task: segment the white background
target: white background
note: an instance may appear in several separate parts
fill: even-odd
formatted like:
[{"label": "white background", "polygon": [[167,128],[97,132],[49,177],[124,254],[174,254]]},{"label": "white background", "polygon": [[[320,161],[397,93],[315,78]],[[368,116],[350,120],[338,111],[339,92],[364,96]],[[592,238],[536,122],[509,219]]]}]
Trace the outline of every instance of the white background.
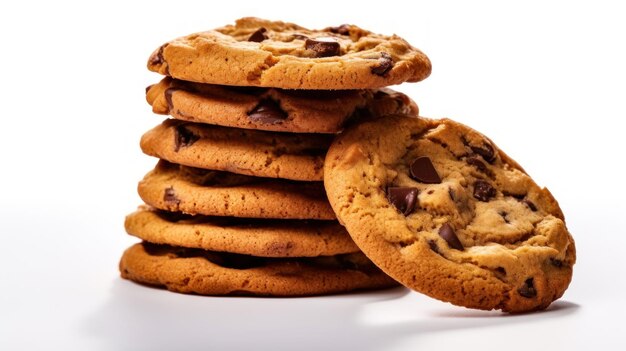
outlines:
[{"label": "white background", "polygon": [[[625,280],[624,250],[626,246],[624,166],[626,102],[625,10],[615,2],[596,1],[450,2],[403,2],[293,1],[276,4],[268,1],[152,1],[139,5],[132,2],[3,1],[0,8],[0,98],[2,102],[0,140],[0,349],[126,350],[319,349],[450,349],[459,347],[488,350],[567,349],[624,349]],[[573,282],[563,298],[547,312],[514,316],[457,308],[402,289],[384,292],[297,299],[214,298],[180,295],[139,286],[118,278],[117,262],[124,249],[136,240],[124,235],[122,218],[141,202],[135,192],[136,183],[156,162],[140,153],[138,142],[140,135],[163,118],[152,114],[144,96],[144,87],[161,79],[145,68],[148,55],[162,43],[181,35],[225,25],[244,15],[292,21],[313,29],[350,22],[383,34],[397,33],[425,52],[433,62],[433,74],[424,82],[396,87],[417,101],[425,117],[451,117],[482,131],[527,169],[539,184],[547,185],[560,202],[579,251]]]}]

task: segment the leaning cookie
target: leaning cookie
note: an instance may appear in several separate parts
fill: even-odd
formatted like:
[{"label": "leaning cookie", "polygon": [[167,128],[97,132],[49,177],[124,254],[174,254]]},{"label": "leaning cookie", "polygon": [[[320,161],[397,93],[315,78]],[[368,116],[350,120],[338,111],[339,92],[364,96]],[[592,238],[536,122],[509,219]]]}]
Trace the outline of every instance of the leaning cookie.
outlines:
[{"label": "leaning cookie", "polygon": [[334,221],[270,220],[229,217],[213,217],[198,215],[194,216],[157,210],[148,206],[141,206],[138,210],[128,215],[125,221],[125,228],[128,233],[149,242],[175,246],[241,254],[263,257],[304,257],[327,256],[358,252],[359,250],[343,227]]},{"label": "leaning cookie", "polygon": [[319,134],[295,134],[239,129],[167,119],[162,123],[144,134],[141,139],[140,145],[143,153],[176,163],[199,168],[224,171],[260,177],[279,178],[306,181],[321,181],[323,177],[323,163],[326,152],[332,140],[332,136]]},{"label": "leaning cookie", "polygon": [[166,77],[160,83],[149,86],[146,90],[146,97],[154,112],[160,114],[169,114],[176,119],[238,128],[297,133],[336,133],[341,131],[348,120],[365,116],[379,116],[396,113],[419,114],[418,106],[407,95],[388,89],[362,90],[289,90],[270,88],[235,87],[187,82]]},{"label": "leaning cookie", "polygon": [[138,186],[138,193],[144,202],[158,209],[195,215],[228,216],[252,218],[300,219],[334,220],[335,216],[328,202],[321,182],[299,182],[253,177],[225,172],[205,170],[177,165],[161,160],[154,169],[145,176]]},{"label": "leaning cookie", "polygon": [[415,82],[425,79],[431,73],[431,63],[424,54],[396,35],[386,36],[373,33],[353,25],[345,25],[318,30],[310,30],[291,23],[276,22],[255,18],[241,18],[235,24],[179,38],[164,44],[153,53],[148,62],[148,68],[153,71],[182,80],[223,85],[273,87],[287,89],[359,89],[378,88],[404,82]]},{"label": "leaning cookie", "polygon": [[301,296],[340,293],[356,290],[391,288],[398,284],[379,270],[361,253],[325,257],[303,258],[263,258],[243,255],[220,253],[196,249],[187,249],[144,242],[133,246],[126,250],[120,262],[119,266],[122,277],[145,284],[165,287],[170,291],[209,295]]},{"label": "leaning cookie", "polygon": [[470,128],[450,120],[435,120],[391,116],[356,126],[346,131],[334,141],[327,155],[325,166],[325,185],[329,199],[339,219],[365,254],[384,271],[404,285],[435,298],[471,308],[519,312],[546,308],[553,301],[561,297],[570,282],[575,261],[575,246],[557,202],[546,188],[539,187],[517,164],[504,154],[488,139]]}]

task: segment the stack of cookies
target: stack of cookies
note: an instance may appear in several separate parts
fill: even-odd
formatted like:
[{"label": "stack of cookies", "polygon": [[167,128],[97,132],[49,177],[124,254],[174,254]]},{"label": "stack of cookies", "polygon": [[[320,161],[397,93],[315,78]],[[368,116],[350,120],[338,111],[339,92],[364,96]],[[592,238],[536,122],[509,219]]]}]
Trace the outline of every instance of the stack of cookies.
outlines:
[{"label": "stack of cookies", "polygon": [[141,141],[142,151],[161,160],[139,184],[139,193],[146,204],[127,217],[126,230],[144,241],[126,250],[120,264],[122,277],[176,291],[215,295],[232,294],[284,296],[320,294],[389,287],[398,283],[437,299],[465,307],[520,312],[545,308],[564,293],[570,283],[577,252],[560,207],[548,190],[537,185],[523,169],[484,135],[450,119],[436,120],[418,117],[417,106],[407,96],[385,88],[389,85],[423,80],[432,69],[425,55],[397,36],[381,36],[348,24],[314,31],[292,24],[245,17],[234,25],[177,39],[160,47],[149,59],[148,68],[167,77],[147,89],[147,99],[155,113],[172,116],[144,135]]},{"label": "stack of cookies", "polygon": [[383,87],[405,81],[419,81],[430,73],[430,63],[424,55],[397,36],[386,37],[349,25],[312,31],[293,24],[244,17],[234,25],[177,39],[161,46],[149,59],[148,68],[167,77],[146,89],[147,100],[155,113],[171,116],[142,136],[141,148],[145,154],[159,158],[158,164],[139,184],[138,191],[145,204],[125,219],[126,232],[144,240],[125,251],[120,264],[121,276],[138,282],[166,287],[172,291],[216,295],[253,295],[292,296],[332,293],[396,286],[396,282],[381,271],[363,254],[337,220],[325,193],[323,178],[325,156],[335,135],[351,124],[389,114],[405,113],[417,115],[417,105],[406,96]]}]

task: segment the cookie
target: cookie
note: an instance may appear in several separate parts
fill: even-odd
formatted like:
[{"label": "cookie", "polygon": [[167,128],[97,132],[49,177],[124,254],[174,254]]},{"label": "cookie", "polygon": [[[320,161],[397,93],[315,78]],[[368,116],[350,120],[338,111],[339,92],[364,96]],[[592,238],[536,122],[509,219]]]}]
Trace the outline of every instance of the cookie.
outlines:
[{"label": "cookie", "polygon": [[138,186],[138,193],[144,202],[158,209],[195,215],[229,216],[252,218],[300,219],[334,220],[335,216],[328,202],[321,182],[299,182],[252,177],[225,172],[205,170],[177,165],[161,160],[154,169],[145,176]]},{"label": "cookie", "polygon": [[234,87],[187,82],[166,77],[160,83],[149,86],[146,90],[146,97],[154,112],[160,114],[169,114],[176,119],[239,128],[296,133],[336,133],[341,131],[347,120],[366,114],[378,116],[396,113],[418,114],[419,110],[416,104],[404,94],[388,89],[366,90],[334,90],[330,91],[312,90],[288,90],[269,88]]},{"label": "cookie", "polygon": [[261,131],[232,128],[167,119],[161,124],[144,134],[140,143],[142,151],[147,154],[176,163],[199,168],[224,171],[260,177],[279,178],[308,181],[323,181],[323,165],[325,154],[332,140],[332,135],[316,134],[296,134]]},{"label": "cookie", "polygon": [[326,257],[304,258],[263,258],[243,255],[219,253],[197,249],[188,249],[145,243],[134,245],[125,251],[119,265],[122,277],[127,279],[146,284],[165,287],[170,291],[208,295],[247,295],[270,296],[291,296],[314,295],[338,293],[364,289],[377,289],[397,286],[396,282],[377,269],[362,253]]},{"label": "cookie", "polygon": [[292,23],[276,22],[255,18],[241,18],[235,24],[178,38],[159,47],[148,60],[148,68],[153,71],[182,80],[223,85],[273,87],[287,89],[359,89],[378,88],[405,82],[416,82],[427,78],[431,71],[431,63],[424,54],[396,35],[388,36],[376,34],[353,25],[344,25],[318,30],[310,30]]},{"label": "cookie", "polygon": [[546,188],[541,188],[513,161],[498,149],[492,141],[468,127],[447,119],[435,120],[390,116],[378,120],[353,126],[334,141],[327,155],[325,166],[325,184],[329,200],[338,217],[362,251],[385,272],[406,286],[435,298],[458,305],[485,310],[496,309],[511,312],[520,312],[545,308],[564,293],[571,279],[575,255],[575,246],[557,202]]},{"label": "cookie", "polygon": [[151,243],[166,244],[175,246],[241,254],[263,257],[303,257],[326,256],[351,253],[360,251],[342,226],[335,221],[270,220],[227,217],[212,217],[199,215],[193,216],[156,210],[147,206],[141,206],[137,211],[127,216],[125,222],[125,228],[128,233]]}]

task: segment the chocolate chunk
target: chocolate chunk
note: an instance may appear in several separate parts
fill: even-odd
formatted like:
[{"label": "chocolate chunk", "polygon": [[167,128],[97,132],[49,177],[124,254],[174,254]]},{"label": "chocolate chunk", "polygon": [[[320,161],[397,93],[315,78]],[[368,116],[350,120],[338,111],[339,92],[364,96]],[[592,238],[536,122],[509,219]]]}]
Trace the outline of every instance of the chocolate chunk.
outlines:
[{"label": "chocolate chunk", "polygon": [[310,50],[315,51],[316,57],[326,57],[335,56],[339,55],[340,51],[340,44],[332,38],[321,37],[323,38],[311,39],[305,39],[305,49]]},{"label": "chocolate chunk", "polygon": [[265,124],[276,124],[280,123],[285,120],[288,116],[286,112],[281,109],[278,103],[273,100],[269,99],[264,99],[252,110],[248,112],[248,116],[253,122]]},{"label": "chocolate chunk", "polygon": [[439,230],[439,234],[448,244],[451,248],[456,249],[462,251],[464,250],[464,248],[457,236],[452,226],[447,223],[444,223]]},{"label": "chocolate chunk", "polygon": [[163,199],[166,204],[173,205],[179,205],[180,203],[180,199],[178,199],[176,195],[173,187],[170,187],[165,189]]},{"label": "chocolate chunk", "polygon": [[350,35],[350,25],[346,24],[342,24],[342,25],[336,27],[332,27],[328,28],[328,32],[329,31],[336,34],[345,35]]},{"label": "chocolate chunk", "polygon": [[[508,218],[507,219],[508,213],[508,212],[502,210],[497,213],[502,217],[502,218],[505,222],[505,223],[509,224],[510,222]],[[522,241],[524,241],[523,239]]]},{"label": "chocolate chunk", "polygon": [[520,295],[527,298],[532,298],[536,296],[537,292],[534,286],[533,279],[534,278],[529,278],[525,281],[524,285],[517,290]]},{"label": "chocolate chunk", "polygon": [[478,180],[474,182],[474,190],[473,194],[475,198],[481,201],[487,202],[492,198],[496,196],[497,192],[495,188],[491,184],[486,181],[482,180]]},{"label": "chocolate chunk", "polygon": [[413,187],[388,187],[387,192],[387,197],[390,202],[401,212],[406,216],[410,214],[414,209],[417,202],[418,189]]},{"label": "chocolate chunk", "polygon": [[268,37],[265,33],[267,32],[266,28],[262,27],[252,33],[248,39],[248,41],[253,42],[261,42],[267,39],[268,39]]},{"label": "chocolate chunk", "polygon": [[441,179],[433,165],[429,157],[424,156],[416,158],[410,166],[410,174],[412,178],[420,182],[430,184],[437,184],[441,183]]},{"label": "chocolate chunk", "polygon": [[182,148],[190,146],[200,139],[200,137],[192,132],[183,125],[177,125],[175,128],[175,151],[178,152]]},{"label": "chocolate chunk", "polygon": [[156,53],[153,53],[149,60],[150,64],[153,65],[159,65],[164,63],[163,53],[164,49],[168,44],[165,44],[161,46]]},{"label": "chocolate chunk", "polygon": [[377,64],[371,67],[371,73],[381,76],[384,76],[393,66],[393,61],[391,57],[388,53],[384,52],[380,52],[381,56],[378,60]]},{"label": "chocolate chunk", "polygon": [[522,199],[521,202],[527,205],[533,212],[537,211],[537,207],[536,206],[534,203],[527,199]]},{"label": "chocolate chunk", "polygon": [[502,267],[498,267],[494,270],[497,272],[502,275],[506,275],[506,270]]},{"label": "chocolate chunk", "polygon": [[173,93],[180,89],[174,88],[169,88],[165,90],[164,95],[167,105],[168,109],[168,113],[173,110],[172,95]]},{"label": "chocolate chunk", "polygon": [[483,157],[484,160],[491,164],[495,161],[496,156],[494,152],[493,148],[490,144],[484,143],[482,147],[480,147],[470,146],[471,150],[477,154]]}]

